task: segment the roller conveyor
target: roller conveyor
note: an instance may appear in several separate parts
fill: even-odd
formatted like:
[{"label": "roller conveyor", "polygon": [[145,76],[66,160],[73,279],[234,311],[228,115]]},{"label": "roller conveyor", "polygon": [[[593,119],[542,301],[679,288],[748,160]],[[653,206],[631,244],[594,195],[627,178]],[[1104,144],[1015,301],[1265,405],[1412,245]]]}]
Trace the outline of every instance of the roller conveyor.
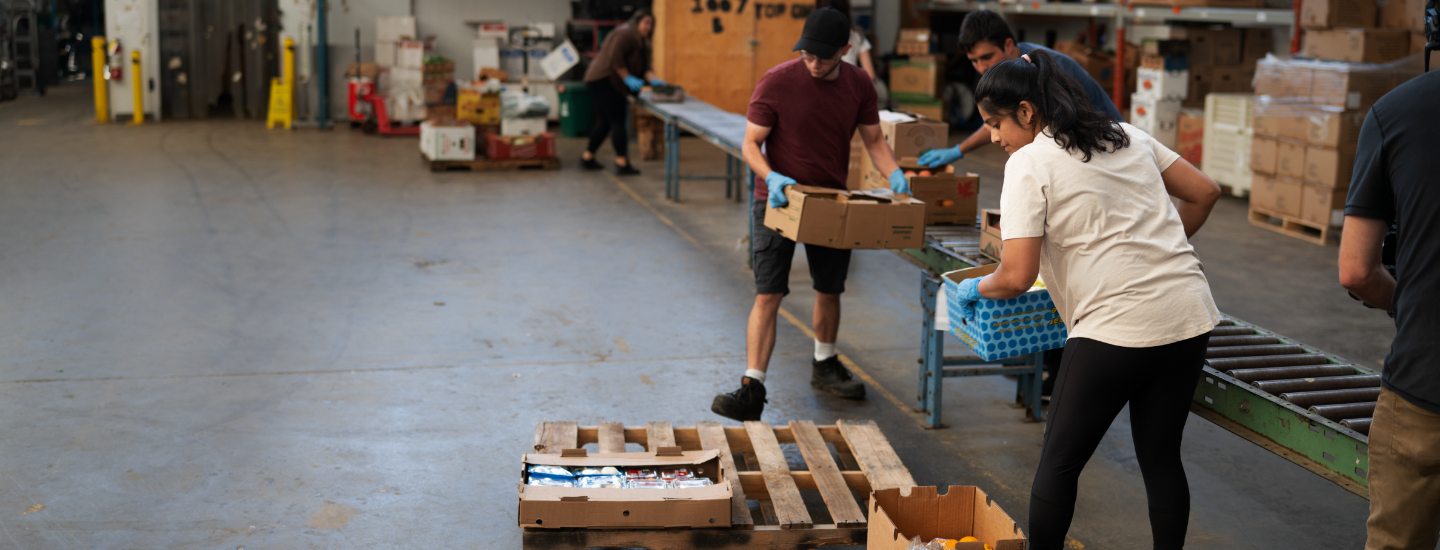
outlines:
[{"label": "roller conveyor", "polygon": [[1344,375],[1315,378],[1305,378],[1261,381],[1251,382],[1251,385],[1256,387],[1273,395],[1277,395],[1289,392],[1302,392],[1357,388],[1377,388],[1381,386],[1380,375]]}]

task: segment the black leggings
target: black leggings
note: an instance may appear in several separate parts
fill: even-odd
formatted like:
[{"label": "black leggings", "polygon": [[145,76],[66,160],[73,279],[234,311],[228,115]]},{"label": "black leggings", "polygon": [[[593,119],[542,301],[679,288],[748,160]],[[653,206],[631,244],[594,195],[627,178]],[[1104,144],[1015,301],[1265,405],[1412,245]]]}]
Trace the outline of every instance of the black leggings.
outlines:
[{"label": "black leggings", "polygon": [[1144,479],[1155,550],[1183,548],[1189,513],[1189,490],[1180,453],[1183,430],[1203,364],[1209,337],[1209,333],[1186,340],[1149,348],[1123,348],[1084,338],[1073,338],[1067,341],[1050,405],[1040,463],[1033,483],[1029,517],[1029,534],[1033,550],[1061,550],[1074,513],[1079,475],[1118,413],[1128,402],[1136,457]]},{"label": "black leggings", "polygon": [[628,105],[627,96],[615,89],[608,78],[586,83],[591,96],[594,108],[598,115],[591,131],[587,151],[594,154],[610,134],[616,156],[627,158],[628,138],[626,114]]}]

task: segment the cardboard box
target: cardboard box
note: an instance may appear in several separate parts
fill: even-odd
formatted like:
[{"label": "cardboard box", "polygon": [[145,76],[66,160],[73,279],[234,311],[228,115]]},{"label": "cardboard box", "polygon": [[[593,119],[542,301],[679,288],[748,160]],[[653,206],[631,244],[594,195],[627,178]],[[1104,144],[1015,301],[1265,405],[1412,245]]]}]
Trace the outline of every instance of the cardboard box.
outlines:
[{"label": "cardboard box", "polygon": [[847,169],[847,177],[846,188],[850,190],[858,190],[862,188],[861,184],[864,180],[865,163],[862,161],[862,157],[868,157],[868,150],[865,148],[863,140],[858,130],[853,135],[850,145],[849,158]]},{"label": "cardboard box", "polygon": [[1242,46],[1244,35],[1242,29],[1186,29],[1185,36],[1190,42],[1190,52],[1188,56],[1189,65],[1192,69],[1197,66],[1232,66],[1239,65],[1242,60]]},{"label": "cardboard box", "polygon": [[1192,113],[1182,112],[1179,117],[1177,128],[1177,147],[1175,151],[1192,164],[1197,167],[1201,166],[1203,157],[1204,117],[1203,111]]},{"label": "cardboard box", "polygon": [[1299,218],[1303,184],[1298,180],[1283,178],[1277,178],[1255,173],[1250,192],[1250,203],[1252,208],[1261,210],[1267,213]]},{"label": "cardboard box", "polygon": [[1000,224],[1001,214],[999,209],[981,209],[981,216],[980,253],[998,262],[1002,260],[1003,240]]},{"label": "cardboard box", "polygon": [[475,160],[475,128],[466,122],[442,123],[427,120],[421,124],[420,143],[420,150],[425,157],[430,160],[462,160],[466,161]]},{"label": "cardboard box", "polygon": [[1302,180],[1307,183],[1331,189],[1348,189],[1353,172],[1355,149],[1343,150],[1311,146],[1306,148],[1305,157],[1305,167]]},{"label": "cardboard box", "polygon": [[[892,150],[895,158],[920,157],[925,151],[948,147],[948,125],[933,118],[889,111],[880,111],[880,127],[882,134]],[[861,156],[863,176],[860,185],[861,189],[889,189],[888,174],[882,174],[874,166],[868,154]]]},{"label": "cardboard box", "polygon": [[1181,100],[1160,100],[1144,97],[1137,93],[1132,95],[1130,123],[1148,134],[1167,147],[1173,149],[1177,147],[1179,113],[1181,108]]},{"label": "cardboard box", "polygon": [[925,101],[917,101],[912,98],[906,98],[891,96],[896,102],[896,108],[900,110],[922,116],[928,119],[943,121],[948,120],[948,105],[944,100],[938,99],[932,99]]},{"label": "cardboard box", "polygon": [[894,60],[890,62],[890,93],[897,95],[897,100],[903,100],[902,94],[911,94],[933,99],[940,94],[943,81],[943,57],[921,56],[913,56],[906,60]]},{"label": "cardboard box", "polygon": [[1137,69],[1137,86],[1135,95],[1149,99],[1160,100],[1185,100],[1188,93],[1189,83],[1189,75],[1188,70],[1181,70],[1173,71],[1148,68],[1143,66]]},{"label": "cardboard box", "polygon": [[1273,175],[1277,172],[1278,142],[1272,138],[1257,136],[1252,139],[1251,160],[1251,168],[1253,172]]},{"label": "cardboard box", "polygon": [[582,450],[563,450],[561,454],[525,454],[521,459],[526,470],[531,465],[552,465],[568,467],[603,466],[653,468],[669,466],[686,466],[695,476],[709,478],[714,485],[693,488],[667,489],[576,488],[526,485],[523,471],[519,494],[518,526],[529,528],[617,528],[640,529],[729,527],[732,486],[724,479],[718,450],[680,452],[679,447],[661,447],[654,453],[633,453],[587,454]]},{"label": "cardboard box", "polygon": [[465,87],[461,87],[457,92],[457,118],[478,125],[499,125],[501,121],[500,111],[501,107],[499,93],[483,93],[480,89]]},{"label": "cardboard box", "polygon": [[1312,67],[1307,64],[1294,63],[1277,60],[1263,60],[1257,63],[1254,85],[1256,95],[1269,96],[1279,98],[1304,98],[1310,96],[1312,83]]},{"label": "cardboard box", "polygon": [[1327,226],[1342,226],[1344,221],[1344,209],[1347,193],[1347,189],[1334,189],[1309,185],[1304,185],[1302,191],[1302,203],[1300,209],[1300,219],[1316,224]]},{"label": "cardboard box", "polygon": [[764,225],[797,242],[847,249],[922,248],[926,207],[924,202],[902,195],[892,195],[889,190],[849,191],[794,184],[785,188],[789,204],[781,209],[767,206]]},{"label": "cardboard box", "polygon": [[416,18],[412,16],[381,16],[376,18],[376,34],[374,38],[375,42],[397,42],[405,40],[413,40],[417,38],[416,23]]},{"label": "cardboard box", "polygon": [[931,43],[934,36],[928,28],[909,28],[900,30],[895,49],[896,55],[926,55],[930,53]]},{"label": "cardboard box", "polygon": [[396,64],[396,42],[377,41],[374,46],[374,52],[375,64],[380,67],[394,67]]},{"label": "cardboard box", "polygon": [[999,263],[949,272],[943,275],[951,333],[983,359],[991,361],[1062,347],[1067,337],[1067,329],[1046,288],[1036,286],[1017,298],[997,300],[982,297],[977,304],[974,318],[966,319],[958,302],[958,284],[963,280],[988,275],[998,269]]},{"label": "cardboard box", "polygon": [[1426,0],[1388,0],[1381,5],[1378,26],[1393,29],[1402,29],[1424,33],[1424,15]]},{"label": "cardboard box", "polygon": [[1242,49],[1241,66],[1254,67],[1256,63],[1274,50],[1273,31],[1272,27],[1251,27],[1243,29],[1244,41]]},{"label": "cardboard box", "polygon": [[1313,63],[1310,91],[1304,96],[1311,98],[1306,102],[1324,106],[1340,107],[1346,110],[1366,111],[1381,97],[1390,91],[1399,83],[1408,80],[1412,75],[1402,70],[1398,71],[1392,69],[1365,65],[1355,65],[1344,63]]},{"label": "cardboard box", "polygon": [[1378,13],[1375,0],[1304,0],[1301,5],[1300,24],[1307,29],[1326,29],[1338,27],[1357,28],[1375,27]]},{"label": "cardboard box", "polygon": [[549,133],[542,133],[537,135],[525,136],[517,136],[486,134],[484,141],[487,157],[491,159],[519,159],[548,158],[556,156],[556,144],[553,135]]},{"label": "cardboard box", "polygon": [[953,547],[957,550],[1024,550],[1027,546],[1024,534],[1015,522],[981,489],[971,486],[950,486],[942,496],[936,487],[912,487],[906,495],[898,487],[873,492],[869,507],[869,528],[865,547],[871,550],[906,550],[911,538],[919,536],[926,543],[935,538],[959,539],[970,535],[982,541],[958,543]]},{"label": "cardboard box", "polygon": [[1305,167],[1305,145],[1286,141],[1277,142],[1275,168],[1274,172],[1277,176],[1299,180],[1304,177]]},{"label": "cardboard box", "polygon": [[394,67],[412,69],[423,69],[424,47],[422,42],[416,41],[399,41],[395,43],[395,52]]},{"label": "cardboard box", "polygon": [[543,117],[508,118],[502,117],[500,134],[509,136],[530,135],[537,135],[545,133],[547,129],[547,119]]},{"label": "cardboard box", "polygon": [[1074,41],[1056,41],[1053,49],[1070,57],[1080,65],[1099,83],[1111,83],[1114,79],[1113,71],[1115,66],[1114,57],[1109,54],[1099,51]]},{"label": "cardboard box", "polygon": [[[970,225],[975,222],[978,207],[979,175],[971,173],[961,176],[956,174],[953,165],[948,165],[940,169],[932,169],[918,165],[917,159],[908,158],[900,160],[899,167],[909,173],[914,173],[918,175],[908,177],[912,197],[926,203],[925,225],[948,224]],[[918,176],[921,171],[934,172],[929,176]]]},{"label": "cardboard box", "polygon": [[379,66],[375,63],[363,63],[357,64],[352,62],[347,65],[346,77],[353,78],[366,78],[373,79],[377,78],[379,71]]},{"label": "cardboard box", "polygon": [[546,55],[541,61],[540,66],[547,78],[551,80],[557,80],[572,68],[580,62],[581,54],[571,41],[567,40]]},{"label": "cardboard box", "polygon": [[1330,29],[1308,31],[1305,36],[1304,56],[1308,58],[1359,63],[1386,63],[1405,57],[1409,50],[1409,32],[1405,30],[1373,29]]},{"label": "cardboard box", "polygon": [[1299,118],[1304,122],[1306,142],[1312,145],[1354,151],[1358,145],[1359,134],[1363,124],[1366,112],[1356,111],[1348,111],[1337,113],[1319,111]]}]

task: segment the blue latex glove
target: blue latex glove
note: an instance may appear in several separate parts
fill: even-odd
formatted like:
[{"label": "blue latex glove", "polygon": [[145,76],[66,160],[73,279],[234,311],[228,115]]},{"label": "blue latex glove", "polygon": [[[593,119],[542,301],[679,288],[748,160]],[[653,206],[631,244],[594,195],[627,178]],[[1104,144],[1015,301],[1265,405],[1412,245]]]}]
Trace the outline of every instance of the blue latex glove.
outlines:
[{"label": "blue latex glove", "polygon": [[662,80],[658,78],[652,78],[650,81],[650,85],[658,87],[663,86],[667,86],[668,84]]},{"label": "blue latex glove", "polygon": [[889,175],[889,181],[892,192],[899,194],[910,194],[910,189],[907,178],[900,169],[897,169]]},{"label": "blue latex glove", "polygon": [[766,178],[766,182],[769,192],[768,202],[771,207],[776,208],[781,208],[788,205],[788,199],[785,195],[784,187],[797,184],[797,181],[789,177],[773,171]]},{"label": "blue latex glove", "polygon": [[959,283],[956,299],[961,308],[962,318],[969,320],[975,319],[976,314],[976,308],[978,300],[982,298],[978,290],[979,280],[984,277],[977,277],[975,278],[967,279]]},{"label": "blue latex glove", "polygon": [[918,162],[922,165],[933,168],[950,164],[964,157],[958,146],[944,149],[934,149],[927,151],[920,156]]},{"label": "blue latex glove", "polygon": [[639,92],[644,85],[644,80],[633,75],[627,75],[624,80],[625,84],[629,87],[632,92]]}]

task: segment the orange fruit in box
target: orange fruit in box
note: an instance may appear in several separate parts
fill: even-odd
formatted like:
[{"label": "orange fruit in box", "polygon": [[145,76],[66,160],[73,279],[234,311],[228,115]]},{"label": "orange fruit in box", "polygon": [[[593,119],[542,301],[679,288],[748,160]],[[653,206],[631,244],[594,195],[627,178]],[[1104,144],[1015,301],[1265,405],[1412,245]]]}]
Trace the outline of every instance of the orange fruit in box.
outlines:
[{"label": "orange fruit in box", "polygon": [[922,177],[930,177],[933,175],[932,174],[929,170],[919,171],[919,176]]},{"label": "orange fruit in box", "polygon": [[915,177],[916,173],[913,171],[905,171],[904,174],[907,177]]}]

